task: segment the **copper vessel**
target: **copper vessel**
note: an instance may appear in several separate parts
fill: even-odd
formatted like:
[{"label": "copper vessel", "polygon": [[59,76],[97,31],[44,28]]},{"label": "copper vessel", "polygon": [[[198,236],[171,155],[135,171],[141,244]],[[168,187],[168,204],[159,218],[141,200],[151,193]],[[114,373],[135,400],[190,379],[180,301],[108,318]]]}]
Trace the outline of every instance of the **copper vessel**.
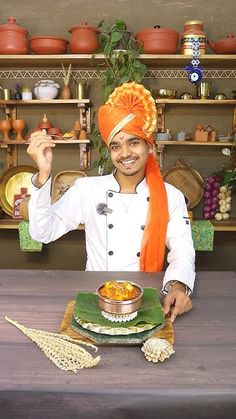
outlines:
[{"label": "copper vessel", "polygon": [[[142,302],[143,290],[140,286],[136,284],[131,282],[131,283],[138,291],[138,295],[136,298],[129,300],[114,300],[104,297],[100,294],[100,290],[104,287],[105,284],[101,284],[98,289],[97,291],[98,297],[98,304],[101,309],[106,312],[109,313],[117,315],[123,315],[130,314],[136,311],[140,308]],[[119,282],[124,282],[122,281],[116,281]]]}]

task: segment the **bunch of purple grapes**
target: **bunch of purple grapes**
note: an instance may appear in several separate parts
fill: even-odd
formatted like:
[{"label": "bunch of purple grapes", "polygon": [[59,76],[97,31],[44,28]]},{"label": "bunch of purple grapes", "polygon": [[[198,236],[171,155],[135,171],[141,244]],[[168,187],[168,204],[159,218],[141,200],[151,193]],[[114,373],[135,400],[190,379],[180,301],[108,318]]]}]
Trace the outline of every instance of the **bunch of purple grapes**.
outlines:
[{"label": "bunch of purple grapes", "polygon": [[218,208],[219,208],[218,195],[219,193],[221,180],[222,180],[220,176],[216,175],[212,175],[207,178],[204,187],[204,199],[203,218],[206,220],[214,218]]}]

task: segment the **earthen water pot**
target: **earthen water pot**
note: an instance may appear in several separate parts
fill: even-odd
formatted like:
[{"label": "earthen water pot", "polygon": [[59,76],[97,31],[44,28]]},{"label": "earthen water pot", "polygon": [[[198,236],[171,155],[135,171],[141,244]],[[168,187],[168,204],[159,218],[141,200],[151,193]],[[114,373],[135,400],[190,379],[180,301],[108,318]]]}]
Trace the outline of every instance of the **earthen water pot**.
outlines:
[{"label": "earthen water pot", "polygon": [[146,29],[136,33],[136,39],[143,47],[144,53],[159,54],[176,54],[177,48],[179,37],[179,33],[172,29],[162,28],[157,24],[154,28]]},{"label": "earthen water pot", "polygon": [[18,55],[28,54],[29,49],[28,46],[28,41],[27,39],[28,31],[22,27],[16,24],[16,20],[13,16],[8,18],[8,23],[0,26],[0,54],[11,55]]},{"label": "earthen water pot", "polygon": [[80,26],[74,27],[72,27],[69,31],[71,34],[70,42],[69,44],[71,52],[77,54],[75,53],[82,54],[90,54],[95,52],[99,47],[99,42],[98,33],[100,32],[97,28],[89,26],[87,22],[81,22]]},{"label": "earthen water pot", "polygon": [[208,43],[209,45],[216,54],[236,54],[236,39],[233,34],[229,33],[226,38],[223,39],[216,42],[210,41],[212,40],[208,40]]}]

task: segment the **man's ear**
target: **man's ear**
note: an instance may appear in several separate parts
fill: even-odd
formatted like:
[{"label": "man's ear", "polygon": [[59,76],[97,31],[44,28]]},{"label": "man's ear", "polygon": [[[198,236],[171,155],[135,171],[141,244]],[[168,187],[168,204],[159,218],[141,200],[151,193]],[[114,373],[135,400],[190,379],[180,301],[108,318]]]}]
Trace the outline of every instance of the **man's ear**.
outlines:
[{"label": "man's ear", "polygon": [[153,153],[153,148],[154,147],[150,146],[148,151],[150,155],[151,154]]}]

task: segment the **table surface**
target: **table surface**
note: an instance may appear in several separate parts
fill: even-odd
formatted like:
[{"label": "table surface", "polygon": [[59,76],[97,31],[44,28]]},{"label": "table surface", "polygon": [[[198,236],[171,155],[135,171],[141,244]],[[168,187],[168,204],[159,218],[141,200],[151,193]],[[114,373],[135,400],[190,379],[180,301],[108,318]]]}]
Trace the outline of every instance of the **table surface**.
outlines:
[{"label": "table surface", "polygon": [[5,419],[31,419],[110,418],[152,418],[215,418],[236,418],[236,335],[235,330],[236,308],[236,272],[199,272],[197,276],[192,311],[178,318],[174,324],[176,339],[174,346],[175,352],[167,362],[155,364],[147,362],[139,346],[99,346],[99,352],[101,360],[96,368],[80,370],[77,374],[62,371],[49,361],[40,349],[20,331],[6,321],[4,317],[7,316],[30,328],[57,332],[68,301],[74,298],[79,290],[95,290],[100,283],[110,279],[124,279],[131,280],[145,286],[156,287],[160,292],[163,273],[117,272],[42,271],[32,270],[0,270],[0,305],[1,309],[0,326],[0,418]]}]

